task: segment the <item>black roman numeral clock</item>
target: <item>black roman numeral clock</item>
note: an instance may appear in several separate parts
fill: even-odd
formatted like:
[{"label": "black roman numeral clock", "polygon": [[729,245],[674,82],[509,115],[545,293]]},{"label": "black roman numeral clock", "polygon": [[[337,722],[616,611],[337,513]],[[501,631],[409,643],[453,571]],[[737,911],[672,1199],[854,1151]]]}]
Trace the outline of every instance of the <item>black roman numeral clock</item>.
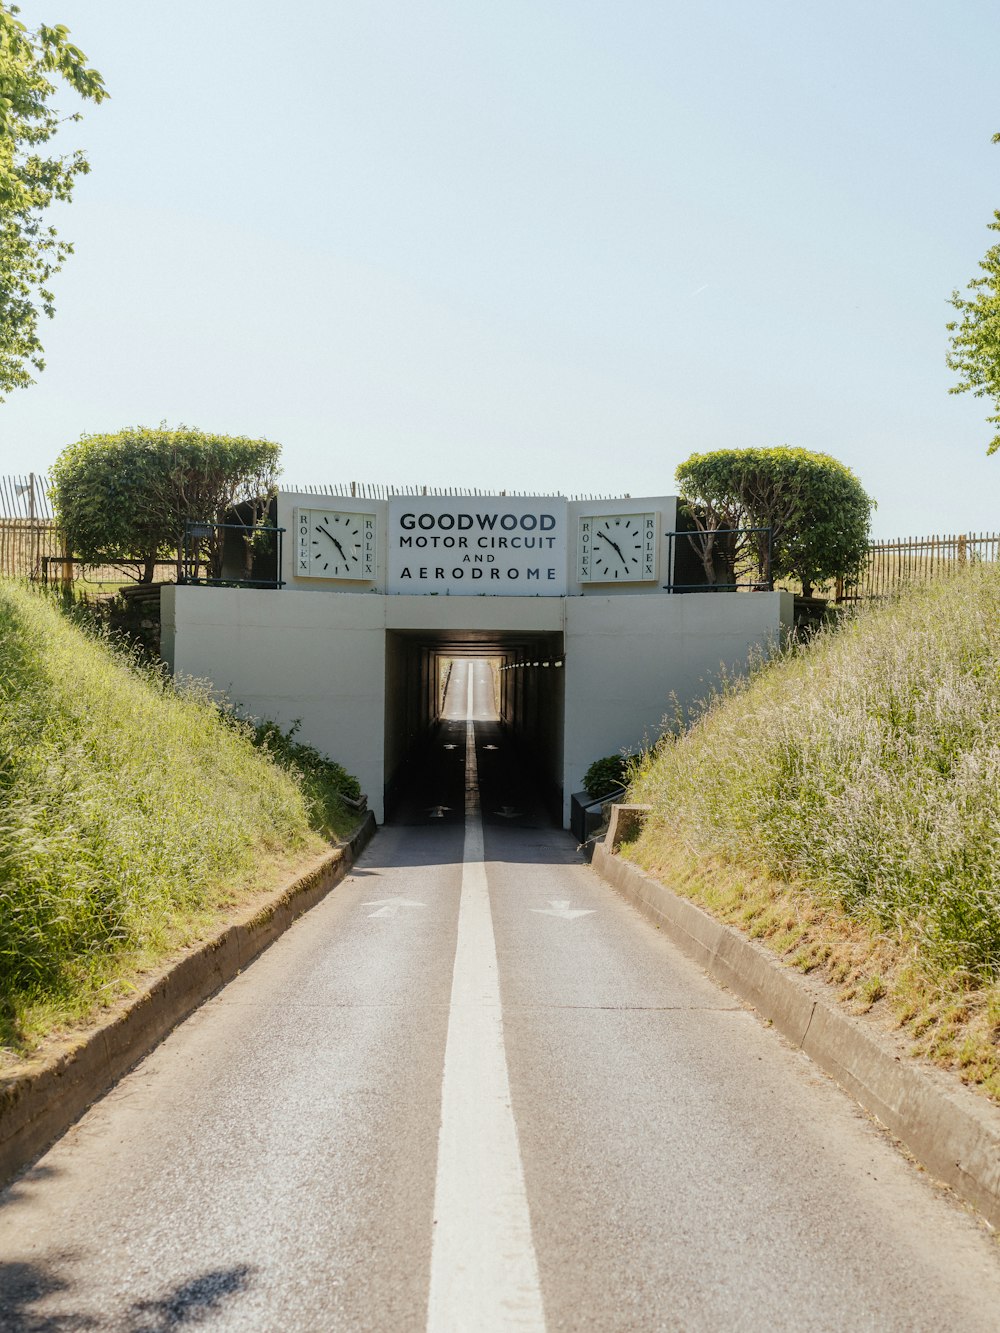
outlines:
[{"label": "black roman numeral clock", "polygon": [[376,575],[376,515],[336,510],[298,507],[295,514],[295,577],[361,581],[375,580]]},{"label": "black roman numeral clock", "polygon": [[659,521],[656,513],[585,515],[580,517],[578,535],[577,577],[580,582],[615,584],[657,581],[658,573],[657,558]]}]

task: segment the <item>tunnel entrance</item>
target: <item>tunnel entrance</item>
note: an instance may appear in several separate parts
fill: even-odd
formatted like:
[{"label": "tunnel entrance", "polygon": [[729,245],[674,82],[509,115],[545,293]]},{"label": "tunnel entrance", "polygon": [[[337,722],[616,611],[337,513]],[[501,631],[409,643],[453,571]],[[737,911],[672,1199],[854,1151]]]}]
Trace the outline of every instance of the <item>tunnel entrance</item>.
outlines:
[{"label": "tunnel entrance", "polygon": [[[469,682],[473,681],[477,730],[496,728],[485,770],[496,778],[485,804],[520,811],[507,818],[562,823],[565,675],[561,632],[405,631],[386,632],[385,744],[385,807],[387,820],[413,822],[449,817],[455,802],[427,795],[434,785],[441,787],[443,762],[462,753],[449,733],[449,724],[464,722],[467,715]],[[433,813],[443,803],[449,811]]]},{"label": "tunnel entrance", "polygon": [[442,678],[449,661],[493,661],[496,674],[497,725],[552,809],[562,796],[561,824],[569,828],[572,801],[594,760],[639,748],[660,734],[665,713],[696,706],[721,671],[740,673],[756,652],[769,653],[795,619],[791,593],[722,591],[706,596],[676,596],[677,497],[522,496],[356,487],[281,491],[275,520],[288,534],[275,567],[277,588],[165,586],[161,595],[163,652],[175,676],[207,679],[239,702],[248,714],[300,727],[299,737],[355,774],[380,823],[442,722]]}]

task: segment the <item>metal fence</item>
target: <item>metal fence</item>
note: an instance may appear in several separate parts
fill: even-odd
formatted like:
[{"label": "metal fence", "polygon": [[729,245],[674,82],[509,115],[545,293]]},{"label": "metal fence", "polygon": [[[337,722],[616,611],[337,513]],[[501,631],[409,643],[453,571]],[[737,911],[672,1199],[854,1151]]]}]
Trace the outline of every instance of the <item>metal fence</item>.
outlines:
[{"label": "metal fence", "polygon": [[0,518],[12,518],[32,521],[51,520],[53,515],[47,483],[42,474],[30,473],[24,476],[0,475]]},{"label": "metal fence", "polygon": [[41,579],[45,561],[51,557],[60,557],[63,553],[63,539],[55,523],[51,519],[35,520],[24,518],[0,516],[0,576]]},{"label": "metal fence", "polygon": [[45,557],[63,554],[63,543],[52,517],[52,510],[45,478],[40,474],[30,473],[26,475],[0,476],[0,576],[40,578]]},{"label": "metal fence", "polygon": [[[386,500],[395,496],[408,497],[508,496],[515,498],[546,498],[557,494],[550,492],[520,491],[496,491],[457,487],[438,487],[415,485],[400,485],[360,482],[301,485],[282,484],[282,490],[310,495],[381,500]],[[581,494],[566,496],[569,500],[582,501],[629,499],[629,494]]]}]

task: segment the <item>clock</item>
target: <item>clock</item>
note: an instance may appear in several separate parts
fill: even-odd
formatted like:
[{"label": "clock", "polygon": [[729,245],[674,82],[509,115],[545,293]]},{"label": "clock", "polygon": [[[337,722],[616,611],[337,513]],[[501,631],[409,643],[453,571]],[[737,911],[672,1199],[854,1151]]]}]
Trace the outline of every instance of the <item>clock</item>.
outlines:
[{"label": "clock", "polygon": [[657,577],[657,553],[658,515],[654,513],[635,513],[631,514],[585,515],[579,519],[577,577],[582,583],[629,583],[655,581]]},{"label": "clock", "polygon": [[376,576],[376,516],[372,514],[348,512],[326,509],[298,507],[295,514],[295,577],[366,581],[374,580]]}]

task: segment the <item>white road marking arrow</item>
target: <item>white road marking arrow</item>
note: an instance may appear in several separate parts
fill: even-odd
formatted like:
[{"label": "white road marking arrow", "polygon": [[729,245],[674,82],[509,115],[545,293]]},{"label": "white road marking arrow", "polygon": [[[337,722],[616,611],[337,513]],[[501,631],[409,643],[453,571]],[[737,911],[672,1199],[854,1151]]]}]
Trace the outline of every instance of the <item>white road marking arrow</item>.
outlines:
[{"label": "white road marking arrow", "polygon": [[367,915],[371,918],[395,917],[401,908],[423,908],[427,904],[399,897],[393,897],[383,900],[376,900],[364,903],[363,905],[375,907],[379,909]]},{"label": "white road marking arrow", "polygon": [[596,909],[570,909],[569,900],[550,901],[550,907],[546,909],[529,909],[535,912],[567,920],[571,920],[593,913]]}]

